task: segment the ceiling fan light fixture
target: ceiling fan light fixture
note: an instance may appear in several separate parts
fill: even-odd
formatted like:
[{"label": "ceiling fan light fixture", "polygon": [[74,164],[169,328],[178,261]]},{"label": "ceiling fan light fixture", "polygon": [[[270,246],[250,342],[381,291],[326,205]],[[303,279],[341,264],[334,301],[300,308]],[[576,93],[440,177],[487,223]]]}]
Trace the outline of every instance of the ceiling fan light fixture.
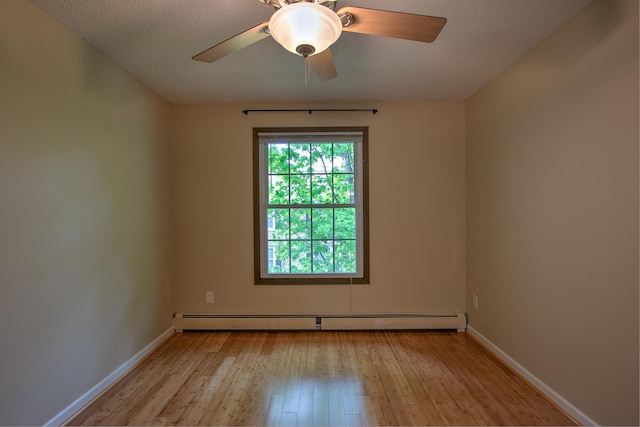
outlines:
[{"label": "ceiling fan light fixture", "polygon": [[328,7],[316,3],[306,2],[297,2],[278,9],[272,16],[269,23],[269,31],[274,39],[286,49],[291,52],[305,57],[322,52],[332,45],[340,36],[342,31],[342,22],[336,13]]}]

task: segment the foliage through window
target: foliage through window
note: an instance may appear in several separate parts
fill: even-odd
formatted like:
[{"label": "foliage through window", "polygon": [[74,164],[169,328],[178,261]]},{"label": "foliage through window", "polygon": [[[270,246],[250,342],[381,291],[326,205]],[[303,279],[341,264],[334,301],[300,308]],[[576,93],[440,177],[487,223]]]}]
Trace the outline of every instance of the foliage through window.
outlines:
[{"label": "foliage through window", "polygon": [[367,173],[366,168],[367,128],[293,128],[281,129],[262,128],[254,130],[254,193],[255,275],[256,283],[294,283],[307,284],[368,283]]}]

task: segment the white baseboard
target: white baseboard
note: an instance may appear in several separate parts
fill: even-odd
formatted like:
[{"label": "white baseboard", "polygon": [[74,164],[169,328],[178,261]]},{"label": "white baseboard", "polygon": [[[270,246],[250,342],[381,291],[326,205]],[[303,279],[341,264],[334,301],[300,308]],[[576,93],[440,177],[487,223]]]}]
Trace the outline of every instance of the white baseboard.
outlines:
[{"label": "white baseboard", "polygon": [[598,424],[577,408],[546,384],[526,369],[488,339],[481,334],[471,326],[467,326],[467,332],[506,364],[523,377],[548,398],[583,426],[598,426]]},{"label": "white baseboard", "polygon": [[127,373],[148,355],[158,347],[175,333],[173,326],[167,330],[110,374],[58,414],[45,423],[44,426],[59,426],[63,424],[102,393],[106,390],[120,378]]}]

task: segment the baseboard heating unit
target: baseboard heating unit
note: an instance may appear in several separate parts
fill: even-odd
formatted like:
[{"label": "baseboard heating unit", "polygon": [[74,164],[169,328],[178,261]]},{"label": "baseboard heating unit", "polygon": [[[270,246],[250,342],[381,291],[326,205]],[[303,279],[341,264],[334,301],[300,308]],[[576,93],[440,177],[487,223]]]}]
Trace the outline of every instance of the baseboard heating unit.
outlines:
[{"label": "baseboard heating unit", "polygon": [[460,332],[466,331],[466,317],[464,313],[437,315],[409,315],[405,314],[365,315],[210,315],[177,313],[174,317],[175,332],[182,332],[186,330],[456,330]]}]

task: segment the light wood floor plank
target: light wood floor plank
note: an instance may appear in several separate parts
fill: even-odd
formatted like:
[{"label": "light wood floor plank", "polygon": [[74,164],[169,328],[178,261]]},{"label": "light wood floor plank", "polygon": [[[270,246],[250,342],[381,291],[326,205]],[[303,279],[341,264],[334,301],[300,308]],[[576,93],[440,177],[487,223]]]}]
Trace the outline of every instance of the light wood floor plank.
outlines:
[{"label": "light wood floor plank", "polygon": [[329,331],[281,332],[187,332],[173,336],[151,355],[71,420],[67,425],[213,425],[309,427],[314,426],[462,425],[577,425],[574,421],[466,334],[453,332],[345,332]]}]

